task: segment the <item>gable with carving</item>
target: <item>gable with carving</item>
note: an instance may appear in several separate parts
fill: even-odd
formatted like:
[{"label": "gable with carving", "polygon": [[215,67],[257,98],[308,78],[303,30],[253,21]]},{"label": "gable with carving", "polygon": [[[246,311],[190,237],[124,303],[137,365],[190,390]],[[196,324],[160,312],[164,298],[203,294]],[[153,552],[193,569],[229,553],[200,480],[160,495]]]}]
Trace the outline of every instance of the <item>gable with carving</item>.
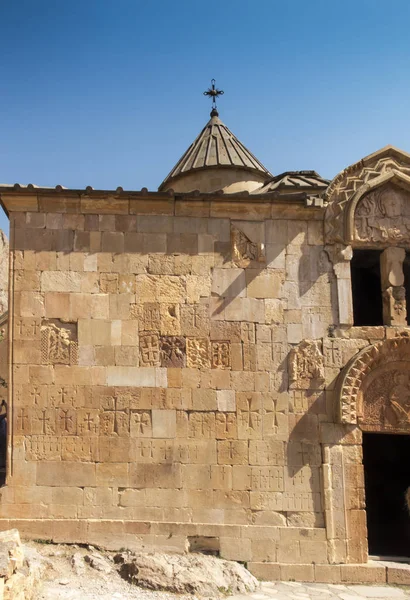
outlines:
[{"label": "gable with carving", "polygon": [[325,216],[325,235],[326,243],[330,244],[338,242],[349,244],[353,241],[352,235],[353,231],[351,220],[352,215],[351,204],[356,205],[358,200],[376,188],[396,179],[402,184],[404,182],[406,186],[410,183],[410,155],[392,147],[387,147],[354,164],[344,170],[335,177],[327,189],[326,198],[328,205]]}]

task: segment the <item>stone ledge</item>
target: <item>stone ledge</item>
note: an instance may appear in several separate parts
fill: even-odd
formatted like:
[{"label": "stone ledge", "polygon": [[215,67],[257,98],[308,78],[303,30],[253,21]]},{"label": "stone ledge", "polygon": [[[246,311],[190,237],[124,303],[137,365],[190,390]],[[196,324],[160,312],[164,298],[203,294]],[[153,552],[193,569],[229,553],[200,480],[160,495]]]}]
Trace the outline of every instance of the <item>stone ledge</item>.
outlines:
[{"label": "stone ledge", "polygon": [[328,583],[371,584],[393,584],[410,585],[410,565],[370,561],[365,564],[337,564],[333,565],[323,564],[285,564],[261,562],[250,562],[246,565],[250,572],[259,579],[267,581],[287,581]]}]

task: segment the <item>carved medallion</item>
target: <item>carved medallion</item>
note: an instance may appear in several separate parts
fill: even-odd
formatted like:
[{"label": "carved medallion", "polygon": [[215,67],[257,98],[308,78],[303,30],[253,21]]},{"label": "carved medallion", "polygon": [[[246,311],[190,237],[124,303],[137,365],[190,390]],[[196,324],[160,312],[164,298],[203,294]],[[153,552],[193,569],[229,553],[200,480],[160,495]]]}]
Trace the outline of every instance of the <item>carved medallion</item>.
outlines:
[{"label": "carved medallion", "polygon": [[52,320],[43,320],[41,327],[41,342],[42,360],[43,364],[57,364],[74,365],[78,363],[77,325],[73,323],[64,323],[56,318]]}]

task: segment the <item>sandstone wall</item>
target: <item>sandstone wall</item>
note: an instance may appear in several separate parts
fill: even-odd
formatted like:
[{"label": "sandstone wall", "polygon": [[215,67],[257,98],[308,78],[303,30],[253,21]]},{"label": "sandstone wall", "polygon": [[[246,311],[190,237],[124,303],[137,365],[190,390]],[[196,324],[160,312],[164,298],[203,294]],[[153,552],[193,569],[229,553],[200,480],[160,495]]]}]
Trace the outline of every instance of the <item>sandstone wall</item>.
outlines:
[{"label": "sandstone wall", "polygon": [[[22,531],[38,537],[136,547],[161,545],[170,550],[185,550],[189,536],[219,537],[221,556],[238,560],[289,563],[326,563],[329,559],[329,534],[325,529],[326,498],[338,484],[323,478],[322,462],[332,464],[323,444],[332,449],[342,437],[342,428],[334,425],[333,382],[345,363],[366,341],[327,337],[337,324],[336,280],[322,241],[323,215],[321,208],[217,201],[214,208],[195,200],[177,205],[171,198],[163,202],[91,200],[85,206],[56,196],[28,211],[10,213],[14,225],[13,324],[12,348],[14,365],[11,391],[13,422],[12,465],[0,507],[1,517],[15,520]],[[341,563],[346,559],[346,542],[337,555]],[[342,443],[357,444],[355,436]],[[360,461],[360,453],[350,460]]]}]

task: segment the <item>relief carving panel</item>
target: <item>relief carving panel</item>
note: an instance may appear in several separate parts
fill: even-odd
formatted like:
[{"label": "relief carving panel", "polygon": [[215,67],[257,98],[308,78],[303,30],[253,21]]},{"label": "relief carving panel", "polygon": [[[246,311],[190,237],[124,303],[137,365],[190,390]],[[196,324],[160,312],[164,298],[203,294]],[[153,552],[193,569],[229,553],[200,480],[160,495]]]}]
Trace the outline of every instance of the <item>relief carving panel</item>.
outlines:
[{"label": "relief carving panel", "polygon": [[322,386],[324,381],[324,357],[321,348],[320,342],[316,341],[303,340],[297,347],[292,349],[289,354],[289,367],[290,387],[294,389],[308,389],[312,387],[312,382],[315,382],[318,387]]},{"label": "relief carving panel", "polygon": [[245,268],[253,261],[262,262],[265,260],[264,247],[263,243],[256,243],[250,240],[248,236],[242,231],[232,226],[231,231],[231,238],[232,260],[238,267]]},{"label": "relief carving panel", "polygon": [[359,424],[364,430],[373,431],[410,432],[410,338],[406,336],[400,336],[368,346],[359,352],[350,362],[342,373],[338,382],[339,394],[339,418],[342,423],[351,424]]},{"label": "relief carving panel", "polygon": [[77,325],[74,323],[67,323],[56,319],[50,320],[43,320],[41,327],[41,344],[42,360],[43,364],[55,364],[74,365],[78,363]]},{"label": "relief carving panel", "polygon": [[389,243],[394,244],[410,240],[410,198],[408,192],[395,186],[383,186],[376,189],[368,194],[360,200],[356,208],[354,218],[354,237],[357,241]]}]

